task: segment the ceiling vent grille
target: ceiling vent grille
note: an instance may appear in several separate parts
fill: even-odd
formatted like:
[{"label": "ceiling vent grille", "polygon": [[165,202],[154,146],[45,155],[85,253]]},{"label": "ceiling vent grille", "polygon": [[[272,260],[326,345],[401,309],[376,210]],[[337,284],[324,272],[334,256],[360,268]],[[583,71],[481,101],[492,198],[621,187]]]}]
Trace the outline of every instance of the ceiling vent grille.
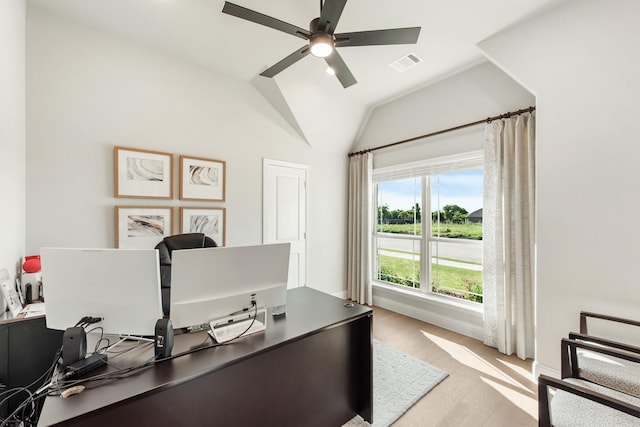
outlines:
[{"label": "ceiling vent grille", "polygon": [[398,72],[403,72],[417,65],[418,64],[424,61],[414,53],[412,52],[389,64],[389,66]]}]

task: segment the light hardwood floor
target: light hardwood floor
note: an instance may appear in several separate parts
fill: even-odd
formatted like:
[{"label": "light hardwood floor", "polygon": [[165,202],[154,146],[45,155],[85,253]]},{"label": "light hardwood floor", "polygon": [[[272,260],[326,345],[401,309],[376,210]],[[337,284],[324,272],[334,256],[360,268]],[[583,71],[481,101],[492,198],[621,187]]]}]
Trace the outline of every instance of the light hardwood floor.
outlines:
[{"label": "light hardwood floor", "polygon": [[531,372],[532,360],[523,361],[514,356],[506,356],[476,340],[411,318],[374,306],[373,334],[374,338],[426,362],[445,370],[449,376],[419,401],[406,413],[394,423],[392,427],[408,427],[447,426],[464,427],[469,426],[514,427],[521,426],[532,427],[537,426],[537,394],[536,383]]}]

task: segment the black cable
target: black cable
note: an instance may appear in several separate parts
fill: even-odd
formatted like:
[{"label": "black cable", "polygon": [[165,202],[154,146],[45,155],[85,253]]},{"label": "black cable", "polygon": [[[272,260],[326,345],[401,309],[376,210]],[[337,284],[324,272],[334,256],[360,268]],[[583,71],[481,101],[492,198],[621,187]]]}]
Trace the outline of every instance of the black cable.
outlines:
[{"label": "black cable", "polygon": [[[30,384],[24,387],[16,388],[0,393],[0,396],[10,393],[7,397],[0,401],[0,405],[22,392],[26,392],[30,395],[21,402],[19,406],[6,418],[1,422],[0,427],[6,427],[10,422],[23,423],[30,423],[35,424],[36,420],[30,420],[35,415],[37,415],[40,409],[41,397],[48,395],[48,388],[52,385],[51,383],[43,390],[37,390],[36,393],[30,393],[29,388],[37,384],[42,380],[43,384],[52,379],[58,361],[62,353],[62,346],[56,352],[52,363],[44,373]],[[76,323],[75,327],[79,326],[84,328],[94,323],[101,321],[103,319],[97,317],[85,316]],[[25,416],[24,410],[31,403],[31,413]],[[22,410],[21,420],[16,417]],[[101,339],[98,343],[103,340],[101,332]],[[93,329],[102,329],[101,327]]]},{"label": "black cable", "polygon": [[108,348],[110,344],[110,343],[109,339],[104,337],[104,328],[100,326],[98,326],[86,331],[86,334],[92,333],[94,331],[99,329],[100,331],[100,337],[96,343],[94,347],[94,353],[98,353],[101,349],[99,348],[100,344],[102,341],[106,341],[107,345],[104,349]]},{"label": "black cable", "polygon": [[[244,336],[251,328],[254,324],[257,318],[258,308],[256,302],[252,301],[254,312],[249,325],[245,330],[235,337],[222,343],[214,343],[204,346],[203,344],[210,339],[209,333],[201,345],[171,356],[161,359],[156,360],[153,358],[139,365],[101,374],[86,378],[74,380],[66,380],[65,377],[70,373],[61,373],[56,378],[55,385],[52,378],[56,363],[62,353],[62,347],[57,351],[56,356],[52,365],[42,376],[28,387],[39,381],[46,374],[47,378],[51,379],[51,384],[45,389],[30,395],[30,397],[21,403],[8,418],[4,420],[0,427],[6,427],[13,417],[29,404],[39,403],[44,396],[59,394],[63,390],[75,385],[84,384],[93,382],[106,381],[124,377],[132,373],[152,366],[159,362],[170,360],[200,351],[205,349],[214,348],[222,345],[226,345]],[[102,320],[99,318],[84,317],[75,325],[84,327]],[[101,337],[96,346],[97,353],[99,343],[104,340],[103,336],[101,331]],[[90,332],[96,329],[102,329],[100,326],[91,330]]]},{"label": "black cable", "polygon": [[[17,414],[29,404],[35,404],[38,397],[34,397],[35,393],[31,393],[28,389],[43,380],[43,383],[50,381],[53,375],[57,362],[61,355],[62,351],[62,346],[56,352],[52,363],[44,373],[30,384],[24,387],[14,388],[0,393],[0,396],[6,394],[13,393],[0,401],[0,406],[19,393],[26,391],[29,395],[8,417],[4,419],[0,425],[0,427],[4,427],[8,425]],[[38,413],[40,407],[33,405],[29,418]],[[17,419],[13,422],[19,423],[27,420],[23,418],[22,420]]]},{"label": "black cable", "polygon": [[39,382],[43,377],[47,377],[52,374],[58,360],[62,352],[62,348],[60,348],[56,351],[53,362],[47,370],[39,377],[30,384],[26,386],[22,387],[16,387],[5,391],[0,393],[0,396],[13,392],[13,394],[0,401],[0,405],[4,404],[5,402],[16,394],[28,388],[33,386]]},{"label": "black cable", "polygon": [[257,313],[258,309],[257,308],[257,304],[255,300],[252,300],[252,304],[254,307],[254,314],[252,318],[252,320],[248,327],[241,333],[235,337],[224,342],[223,344],[227,344],[232,342],[244,336],[251,328],[255,322],[255,321],[257,317]]},{"label": "black cable", "polygon": [[[110,380],[123,377],[136,371],[155,365],[156,363],[174,359],[188,354],[192,354],[199,351],[220,346],[226,344],[233,340],[230,340],[224,343],[215,343],[205,346],[199,346],[165,358],[157,360],[153,358],[146,362],[135,366],[101,374],[86,378],[68,381],[64,379],[57,381],[56,388],[51,392],[58,393],[62,390],[72,386],[93,382]],[[255,321],[256,316],[254,315],[250,326],[237,337],[233,338],[236,339],[243,335],[248,331]],[[207,335],[203,343],[209,340],[209,335]],[[256,313],[257,315],[257,305],[256,307]]]}]

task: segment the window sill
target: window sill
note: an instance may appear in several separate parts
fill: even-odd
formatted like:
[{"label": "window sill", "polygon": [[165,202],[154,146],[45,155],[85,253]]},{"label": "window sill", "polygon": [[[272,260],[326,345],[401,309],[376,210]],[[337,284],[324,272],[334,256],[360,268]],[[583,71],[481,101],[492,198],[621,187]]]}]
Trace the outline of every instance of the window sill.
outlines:
[{"label": "window sill", "polygon": [[456,300],[456,298],[443,296],[431,293],[423,293],[410,290],[410,288],[404,288],[387,284],[382,282],[374,281],[372,286],[384,289],[388,291],[415,298],[427,300],[439,304],[447,305],[458,310],[464,310],[483,314],[484,310],[482,304],[461,300]]},{"label": "window sill", "polygon": [[397,287],[380,282],[373,282],[373,289],[374,305],[456,332],[479,340],[483,340],[483,308],[481,304],[462,301],[456,301],[452,298],[438,295],[417,293],[410,290]]}]

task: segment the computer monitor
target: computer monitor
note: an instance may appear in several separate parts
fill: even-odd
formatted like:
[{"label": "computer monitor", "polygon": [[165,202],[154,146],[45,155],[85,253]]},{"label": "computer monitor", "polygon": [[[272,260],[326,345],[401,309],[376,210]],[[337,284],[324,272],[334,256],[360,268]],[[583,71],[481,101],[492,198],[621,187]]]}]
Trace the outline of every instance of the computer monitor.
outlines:
[{"label": "computer monitor", "polygon": [[252,300],[256,302],[256,307],[271,308],[273,314],[283,314],[286,309],[286,298],[290,251],[290,243],[280,243],[251,246],[174,250],[172,254],[170,318],[175,329],[205,324],[213,320],[229,316],[245,308],[252,309]]},{"label": "computer monitor", "polygon": [[154,249],[91,249],[69,248],[41,248],[42,276],[47,328],[63,330],[75,326],[80,319],[86,316],[99,317],[104,319],[88,328],[102,327],[94,331],[109,334],[140,335],[154,335],[156,321],[163,317],[161,299],[158,251]]}]

